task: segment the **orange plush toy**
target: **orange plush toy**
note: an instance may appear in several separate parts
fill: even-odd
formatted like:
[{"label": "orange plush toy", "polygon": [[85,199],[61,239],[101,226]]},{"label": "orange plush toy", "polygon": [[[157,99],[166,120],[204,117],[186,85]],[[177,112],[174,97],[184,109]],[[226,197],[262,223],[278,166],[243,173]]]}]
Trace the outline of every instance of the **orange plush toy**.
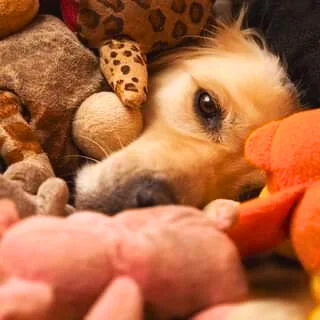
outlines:
[{"label": "orange plush toy", "polygon": [[[286,239],[289,238],[296,255],[307,271],[313,276],[312,287],[316,298],[320,303],[320,110],[313,110],[298,113],[279,121],[273,122],[255,131],[249,138],[246,144],[245,152],[249,161],[266,172],[267,178],[267,183],[262,196],[234,207],[233,212],[236,216],[236,220],[227,232],[235,242],[242,256],[248,256],[274,249]],[[311,320],[320,319],[320,306],[310,316]]]},{"label": "orange plush toy", "polygon": [[229,234],[236,243],[243,256],[253,255],[274,248],[289,236],[296,255],[302,263],[306,270],[312,273],[320,272],[320,125],[320,110],[312,110],[295,114],[281,121],[273,122],[255,131],[248,139],[245,152],[250,162],[266,171],[267,177],[266,194],[262,197],[243,203],[236,208],[237,222],[229,229]]}]

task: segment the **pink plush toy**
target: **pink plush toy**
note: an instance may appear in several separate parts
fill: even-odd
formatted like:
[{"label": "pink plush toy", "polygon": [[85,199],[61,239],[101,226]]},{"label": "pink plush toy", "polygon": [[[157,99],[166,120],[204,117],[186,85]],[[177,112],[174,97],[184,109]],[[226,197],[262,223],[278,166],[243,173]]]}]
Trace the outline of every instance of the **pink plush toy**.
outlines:
[{"label": "pink plush toy", "polygon": [[239,257],[235,247],[226,235],[215,227],[214,223],[201,212],[192,208],[171,206],[149,209],[128,211],[114,217],[109,217],[96,213],[76,213],[67,218],[49,217],[31,217],[12,225],[17,219],[16,213],[12,209],[1,210],[2,238],[0,245],[0,319],[31,320],[74,320],[78,319],[93,320],[143,320],[145,310],[152,315],[153,319],[167,319],[188,317],[202,310],[220,304],[240,301],[247,296],[247,286]]}]

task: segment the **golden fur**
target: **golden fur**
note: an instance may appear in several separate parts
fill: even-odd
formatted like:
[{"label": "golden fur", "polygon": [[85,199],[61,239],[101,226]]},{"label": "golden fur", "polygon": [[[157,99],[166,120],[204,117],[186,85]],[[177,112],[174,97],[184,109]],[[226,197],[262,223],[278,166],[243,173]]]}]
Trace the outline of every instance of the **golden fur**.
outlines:
[{"label": "golden fur", "polygon": [[[107,213],[110,208],[103,208],[99,203],[102,198],[111,197],[129,180],[146,172],[157,178],[165,180],[173,189],[178,203],[200,207],[217,198],[226,198],[237,199],[246,188],[263,185],[264,177],[262,173],[250,166],[244,157],[243,150],[245,140],[253,130],[269,121],[281,118],[297,110],[299,106],[296,92],[278,58],[270,53],[263,42],[251,30],[241,30],[241,18],[230,26],[221,25],[216,28],[214,35],[202,39],[199,47],[178,50],[161,59],[153,66],[150,81],[150,98],[144,108],[145,131],[136,141],[97,164],[86,166],[79,173],[77,180],[77,205],[82,208],[105,210]],[[210,131],[204,126],[194,109],[194,95],[200,88],[215,96],[223,110],[224,116],[218,131]]]}]

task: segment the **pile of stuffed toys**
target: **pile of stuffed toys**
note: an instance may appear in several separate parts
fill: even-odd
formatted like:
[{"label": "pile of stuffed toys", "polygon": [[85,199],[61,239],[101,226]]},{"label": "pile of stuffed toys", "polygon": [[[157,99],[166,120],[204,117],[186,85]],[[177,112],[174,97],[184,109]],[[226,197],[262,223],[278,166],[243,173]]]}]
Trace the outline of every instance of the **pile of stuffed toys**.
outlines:
[{"label": "pile of stuffed toys", "polygon": [[[241,204],[214,202],[203,211],[185,207],[164,207],[125,212],[113,217],[91,212],[77,212],[68,204],[69,192],[65,182],[55,176],[54,172],[60,176],[77,168],[79,152],[99,160],[105,156],[103,150],[114,151],[136,139],[144,128],[140,107],[148,96],[147,54],[177,45],[185,34],[200,34],[209,18],[211,1],[173,1],[172,6],[163,1],[162,10],[154,8],[154,1],[144,0],[117,1],[99,0],[60,0],[64,22],[54,16],[38,14],[39,0],[0,0],[0,153],[7,167],[0,179],[0,198],[14,201],[0,200],[0,319],[34,320],[119,319],[141,320],[148,316],[154,319],[223,319],[220,306],[229,303],[237,304],[249,297],[248,287],[240,258],[263,253],[274,249],[288,238],[296,256],[310,276],[315,298],[320,302],[320,130],[320,110],[304,111],[262,127],[251,135],[246,144],[246,154],[249,161],[267,173],[267,185],[261,197]],[[146,32],[142,25],[146,12],[151,12],[153,29]],[[193,25],[187,24],[183,6],[188,2]],[[157,37],[157,31],[167,28],[174,31],[164,39]],[[320,319],[320,306],[309,317],[313,320]],[[177,14],[181,14],[181,24],[173,25]],[[122,136],[122,146],[118,141],[113,131]],[[99,59],[88,47],[99,50]]]}]

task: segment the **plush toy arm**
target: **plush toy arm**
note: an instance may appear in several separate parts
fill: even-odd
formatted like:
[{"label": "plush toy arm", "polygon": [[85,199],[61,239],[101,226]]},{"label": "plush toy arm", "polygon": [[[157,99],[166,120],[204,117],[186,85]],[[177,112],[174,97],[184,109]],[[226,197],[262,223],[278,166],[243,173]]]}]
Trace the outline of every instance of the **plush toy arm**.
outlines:
[{"label": "plush toy arm", "polygon": [[37,192],[39,185],[49,177],[54,176],[53,170],[46,154],[44,153],[31,128],[20,113],[21,106],[18,97],[7,91],[0,91],[0,104],[1,108],[0,117],[0,133],[1,155],[8,166],[8,168],[4,175],[11,179],[19,182],[26,191],[33,194]]},{"label": "plush toy arm", "polygon": [[293,215],[290,230],[292,244],[296,253],[306,270],[314,274],[319,274],[320,270],[320,180],[309,187],[296,209]]},{"label": "plush toy arm", "polygon": [[135,108],[139,108],[146,102],[147,96],[147,89],[148,75],[145,55],[143,53],[137,43],[131,40],[124,39],[122,40],[108,40],[100,49],[100,55],[101,69],[111,87],[118,96],[124,105]]},{"label": "plush toy arm", "polygon": [[217,229],[227,232],[235,242],[242,256],[248,256],[257,254],[267,250],[271,250],[285,238],[287,233],[286,226],[286,221],[298,200],[302,197],[304,188],[294,188],[263,198],[255,199],[241,204],[234,201],[223,199],[216,200],[212,202],[204,208],[205,213],[213,222]]},{"label": "plush toy arm", "polygon": [[259,198],[243,203],[236,208],[237,217],[237,221],[231,228],[228,233],[237,246],[242,256],[249,256],[258,254],[273,249],[283,241],[288,234],[287,225],[288,219],[292,213],[293,209],[303,195],[304,189],[303,185],[298,187],[294,187],[272,195],[266,198]]},{"label": "plush toy arm", "polygon": [[129,278],[119,278],[114,281],[107,289],[89,313],[83,320],[103,320],[107,319],[128,320],[143,320],[143,298],[138,286],[134,281]]},{"label": "plush toy arm", "polygon": [[[45,215],[62,216],[70,214],[73,210],[73,208],[67,205],[69,194],[69,192],[65,182],[58,178],[51,178],[45,181],[39,188],[37,195],[32,195],[22,189],[22,188],[17,182],[0,175],[0,199],[11,199],[15,204],[20,218],[28,217],[37,214]],[[4,219],[3,224],[8,219],[11,221],[6,213],[8,211],[5,206],[2,214],[3,208],[0,201],[0,224],[2,223],[1,216]]]},{"label": "plush toy arm", "polygon": [[236,201],[225,199],[218,199],[211,202],[203,209],[206,215],[214,224],[217,229],[222,231],[226,231],[230,230],[232,226],[236,224],[237,218],[237,208],[241,203]]}]

